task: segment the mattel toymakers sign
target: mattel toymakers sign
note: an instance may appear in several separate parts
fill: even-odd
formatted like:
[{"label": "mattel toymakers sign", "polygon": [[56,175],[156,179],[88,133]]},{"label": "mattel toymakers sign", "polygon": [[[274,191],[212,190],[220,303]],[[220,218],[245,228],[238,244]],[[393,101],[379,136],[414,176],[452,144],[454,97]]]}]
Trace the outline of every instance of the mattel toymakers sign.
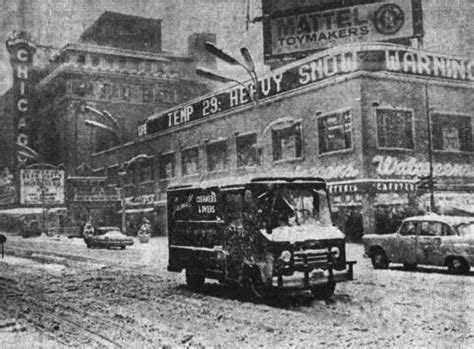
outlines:
[{"label": "mattel toymakers sign", "polygon": [[310,4],[306,7],[276,9],[274,4],[264,5],[264,48],[265,58],[269,59],[296,54],[300,55],[305,52],[311,52],[349,43],[384,41],[414,37],[422,35],[421,17],[422,18],[420,1],[400,0],[369,2],[365,1],[358,5],[350,6],[344,6],[344,1],[318,5]]},{"label": "mattel toymakers sign", "polygon": [[30,169],[26,170],[20,170],[20,203],[24,205],[62,204],[64,204],[64,188],[65,178],[63,170],[39,169]]}]

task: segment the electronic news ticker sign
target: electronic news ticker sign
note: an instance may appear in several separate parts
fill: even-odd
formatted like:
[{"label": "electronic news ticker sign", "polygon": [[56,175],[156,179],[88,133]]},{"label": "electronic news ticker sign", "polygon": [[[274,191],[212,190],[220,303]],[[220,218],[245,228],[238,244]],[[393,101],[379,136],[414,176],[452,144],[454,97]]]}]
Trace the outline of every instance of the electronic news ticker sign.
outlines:
[{"label": "electronic news ticker sign", "polygon": [[280,4],[271,0],[263,0],[264,55],[266,60],[297,57],[339,45],[362,42],[376,42],[418,37],[423,35],[422,21],[421,0],[360,1],[351,2],[358,5],[347,6],[347,2],[336,1],[332,2],[324,1],[309,1],[306,5],[291,8],[289,4]]},{"label": "electronic news ticker sign", "polygon": [[247,89],[239,84],[213,94],[201,97],[159,114],[150,116],[146,121],[138,127],[138,135],[143,136],[173,128],[221,113],[228,112],[253,103],[248,93],[257,94],[259,101],[263,102],[268,99],[311,86],[317,85],[337,76],[362,71],[397,73],[406,76],[417,76],[447,81],[468,82],[474,82],[474,61],[467,59],[432,53],[397,45],[373,43],[375,44],[354,44],[330,49],[313,55],[279,68],[259,78],[256,85],[251,81],[245,82]]}]

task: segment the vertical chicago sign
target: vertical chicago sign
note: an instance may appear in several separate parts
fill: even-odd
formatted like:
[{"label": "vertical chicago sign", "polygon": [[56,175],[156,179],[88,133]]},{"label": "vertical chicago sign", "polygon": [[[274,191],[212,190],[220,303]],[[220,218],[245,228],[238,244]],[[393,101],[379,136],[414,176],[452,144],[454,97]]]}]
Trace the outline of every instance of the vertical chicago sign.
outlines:
[{"label": "vertical chicago sign", "polygon": [[[32,42],[28,33],[21,31],[14,34],[6,40],[6,46],[11,56],[10,60],[13,68],[13,114],[15,134],[15,142],[22,146],[29,147],[28,123],[31,113],[31,97],[33,88],[31,78],[31,69],[33,61],[33,56],[36,51],[36,44]],[[22,152],[18,152],[16,156],[16,165],[26,164],[28,160],[28,155]]]}]

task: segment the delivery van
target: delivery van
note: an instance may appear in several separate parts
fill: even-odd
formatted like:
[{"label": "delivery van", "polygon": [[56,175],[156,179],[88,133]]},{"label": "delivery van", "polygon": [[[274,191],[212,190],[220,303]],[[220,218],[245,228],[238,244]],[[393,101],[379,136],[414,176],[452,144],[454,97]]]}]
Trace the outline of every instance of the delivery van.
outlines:
[{"label": "delivery van", "polygon": [[187,286],[195,289],[202,286],[206,278],[219,280],[223,284],[244,286],[256,299],[266,297],[276,291],[291,292],[309,290],[317,297],[327,298],[333,295],[336,283],[353,279],[353,262],[346,260],[344,235],[332,224],[328,190],[325,182],[322,178],[267,177],[253,179],[245,183],[207,184],[200,183],[194,186],[180,186],[170,187],[167,194],[169,234],[169,271],[181,273],[184,268]]}]

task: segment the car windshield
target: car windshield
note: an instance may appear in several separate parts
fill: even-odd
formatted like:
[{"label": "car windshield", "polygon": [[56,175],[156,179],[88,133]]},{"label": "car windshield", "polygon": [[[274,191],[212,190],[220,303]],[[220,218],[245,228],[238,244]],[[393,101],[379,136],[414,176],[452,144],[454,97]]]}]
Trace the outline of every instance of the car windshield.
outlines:
[{"label": "car windshield", "polygon": [[275,190],[266,192],[259,196],[260,201],[264,201],[264,205],[271,218],[273,227],[282,226],[321,225],[331,225],[331,218],[325,191],[304,186],[280,186]]},{"label": "car windshield", "polygon": [[460,234],[461,236],[465,237],[474,238],[474,222],[469,222],[471,223],[462,223],[457,225],[456,228]]},{"label": "car windshield", "polygon": [[96,229],[96,234],[94,235],[102,235],[109,232],[120,232],[120,229],[117,227],[100,227]]}]

